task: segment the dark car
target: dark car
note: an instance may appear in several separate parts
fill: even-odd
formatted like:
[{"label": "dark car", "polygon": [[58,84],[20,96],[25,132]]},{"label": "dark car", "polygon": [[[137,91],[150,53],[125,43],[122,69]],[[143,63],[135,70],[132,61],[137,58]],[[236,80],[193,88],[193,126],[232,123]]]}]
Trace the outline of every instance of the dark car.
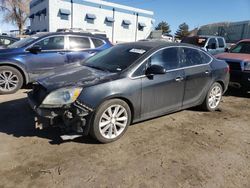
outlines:
[{"label": "dark car", "polygon": [[230,67],[230,85],[243,89],[243,91],[247,91],[250,90],[250,39],[246,39],[239,42],[226,53],[220,54],[216,56],[219,59],[225,60],[229,65]]},{"label": "dark car", "polygon": [[106,143],[116,140],[124,134],[129,124],[177,111],[191,107],[201,105],[208,111],[213,111],[217,109],[222,97],[228,86],[229,78],[229,69],[226,62],[213,58],[212,56],[200,49],[189,45],[169,43],[160,41],[142,42],[122,44],[117,45],[100,53],[84,62],[82,66],[76,66],[65,72],[59,72],[54,75],[40,80],[34,86],[33,91],[29,93],[29,100],[32,107],[37,113],[37,126],[44,127],[47,125],[54,125],[58,122],[64,130],[70,130],[86,136],[89,132],[95,138],[101,142]]},{"label": "dark car", "polygon": [[7,47],[15,42],[16,42],[21,39],[13,37],[12,37],[4,35],[0,35],[0,49],[2,49],[7,48]]},{"label": "dark car", "polygon": [[66,32],[60,32],[58,33],[42,33],[34,35],[28,38],[23,39],[8,46],[8,49],[4,49],[0,50],[0,94],[7,94],[16,92],[17,90],[21,88],[23,84],[27,84],[32,82],[39,78],[43,74],[56,68],[60,66],[65,66],[85,59],[99,52],[112,46],[108,39],[103,38],[95,36],[91,34],[74,33]]}]

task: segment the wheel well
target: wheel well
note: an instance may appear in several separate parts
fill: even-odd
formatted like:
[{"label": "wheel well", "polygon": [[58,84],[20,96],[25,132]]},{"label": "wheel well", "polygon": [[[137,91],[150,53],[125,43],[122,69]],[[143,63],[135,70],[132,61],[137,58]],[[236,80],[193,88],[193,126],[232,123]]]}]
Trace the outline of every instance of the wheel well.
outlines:
[{"label": "wheel well", "polygon": [[133,122],[134,114],[134,109],[133,105],[130,100],[126,99],[128,98],[118,97],[114,97],[116,98],[112,98],[108,100],[117,99],[118,99],[122,100],[127,103],[130,109],[131,113],[131,124]]},{"label": "wheel well", "polygon": [[225,89],[225,87],[224,82],[219,80],[220,81],[215,81],[217,82],[222,86],[223,92]]},{"label": "wheel well", "polygon": [[15,65],[9,64],[1,64],[0,66],[7,66],[17,69],[21,74],[23,78],[23,82],[24,80],[23,84],[27,84],[27,80],[28,81],[23,70],[19,67]]}]

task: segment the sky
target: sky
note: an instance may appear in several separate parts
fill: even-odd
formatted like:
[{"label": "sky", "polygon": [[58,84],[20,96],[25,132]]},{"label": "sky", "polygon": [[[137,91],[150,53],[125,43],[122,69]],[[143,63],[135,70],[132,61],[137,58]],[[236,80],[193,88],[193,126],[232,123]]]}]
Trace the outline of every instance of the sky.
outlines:
[{"label": "sky", "polygon": [[[219,22],[224,21],[239,21],[250,20],[250,0],[178,0],[180,1],[174,0],[106,0],[108,1],[143,9],[150,10],[154,12],[154,18],[157,24],[161,21],[167,21],[170,25],[173,34],[181,23],[185,22],[189,25],[190,29],[207,24]],[[3,16],[0,12],[0,30],[5,31],[12,29],[16,28],[11,24],[2,23],[1,19]]]}]

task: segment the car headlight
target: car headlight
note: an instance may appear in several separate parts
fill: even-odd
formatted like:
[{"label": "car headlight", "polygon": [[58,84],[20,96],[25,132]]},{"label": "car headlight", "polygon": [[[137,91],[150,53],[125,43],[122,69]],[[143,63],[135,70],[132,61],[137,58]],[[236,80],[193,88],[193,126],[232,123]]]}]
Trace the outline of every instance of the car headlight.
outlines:
[{"label": "car headlight", "polygon": [[52,92],[46,97],[42,103],[42,105],[48,106],[49,105],[57,105],[59,106],[73,103],[78,97],[80,94],[82,90],[82,88],[61,88],[63,89],[59,89]]},{"label": "car headlight", "polygon": [[246,71],[250,71],[250,62],[245,62],[244,65],[244,70]]}]

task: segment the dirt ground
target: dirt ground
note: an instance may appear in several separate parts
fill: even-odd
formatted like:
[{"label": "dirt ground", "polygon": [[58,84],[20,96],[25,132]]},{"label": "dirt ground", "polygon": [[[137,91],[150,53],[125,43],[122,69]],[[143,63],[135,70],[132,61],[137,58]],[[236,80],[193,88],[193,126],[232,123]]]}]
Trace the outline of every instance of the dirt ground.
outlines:
[{"label": "dirt ground", "polygon": [[0,97],[0,187],[123,187],[137,187],[141,188],[152,187],[162,187],[173,188],[177,187],[218,188],[250,188],[250,94],[243,95],[236,90],[232,90],[223,99],[220,109],[214,113],[203,112],[196,109],[191,109],[154,119],[130,126],[126,134],[119,141],[105,145],[96,143],[93,139],[86,137],[68,142],[62,142],[59,137],[59,131],[54,128],[40,131],[34,129],[33,113],[29,108],[26,98],[26,90],[22,90],[16,94]]}]

